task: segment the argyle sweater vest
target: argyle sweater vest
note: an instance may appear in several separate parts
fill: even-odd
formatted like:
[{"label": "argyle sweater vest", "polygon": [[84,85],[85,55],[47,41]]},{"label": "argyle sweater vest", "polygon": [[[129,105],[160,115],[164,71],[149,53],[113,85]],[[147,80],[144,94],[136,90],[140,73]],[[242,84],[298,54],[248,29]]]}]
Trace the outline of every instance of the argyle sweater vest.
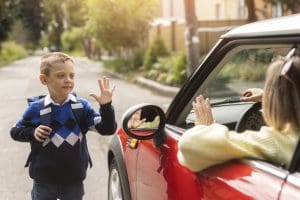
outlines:
[{"label": "argyle sweater vest", "polygon": [[[29,171],[30,177],[39,182],[55,184],[65,184],[77,182],[80,182],[85,179],[89,160],[89,156],[85,133],[90,129],[96,126],[102,121],[101,116],[93,110],[86,100],[80,99],[80,102],[68,102],[61,105],[56,105],[50,104],[49,106],[42,109],[40,107],[39,102],[32,102],[21,119],[17,123],[16,127],[29,126],[37,127],[41,122],[41,118],[47,115],[49,120],[46,125],[52,128],[52,131],[49,138],[48,138],[42,143],[38,142],[35,140],[31,141],[32,154],[30,157]],[[102,108],[102,114],[109,116],[112,114],[113,123],[115,123],[114,118],[114,113],[110,103]],[[83,109],[83,114],[82,119],[77,119],[73,111],[79,108]],[[80,120],[81,125],[78,124],[78,120]]]}]

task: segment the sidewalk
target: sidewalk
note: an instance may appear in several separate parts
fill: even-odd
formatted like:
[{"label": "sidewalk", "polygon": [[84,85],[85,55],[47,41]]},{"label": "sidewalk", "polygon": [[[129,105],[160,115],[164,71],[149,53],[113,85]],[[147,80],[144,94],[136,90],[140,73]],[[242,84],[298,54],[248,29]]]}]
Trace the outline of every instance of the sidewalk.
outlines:
[{"label": "sidewalk", "polygon": [[[141,76],[137,76],[136,78],[135,76],[135,82],[140,85],[150,89],[152,91],[158,92],[162,95],[166,96],[173,97],[177,94],[180,89],[179,87],[175,87],[162,84],[152,80],[145,78]],[[120,74],[112,72],[109,71],[104,68],[103,69],[104,71],[111,76],[116,77],[123,80],[127,80],[129,79],[122,74]]]}]

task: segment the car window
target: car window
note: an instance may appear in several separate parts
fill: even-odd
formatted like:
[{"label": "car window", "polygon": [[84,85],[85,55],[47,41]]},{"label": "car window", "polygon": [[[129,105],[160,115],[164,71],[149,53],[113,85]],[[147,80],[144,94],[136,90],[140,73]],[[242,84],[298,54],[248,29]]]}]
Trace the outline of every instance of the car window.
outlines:
[{"label": "car window", "polygon": [[244,91],[249,88],[257,87],[263,89],[266,70],[269,65],[272,61],[278,57],[285,55],[289,48],[278,48],[256,48],[244,49],[238,52],[231,57],[227,62],[220,66],[217,74],[209,84],[203,93],[205,97],[209,97],[212,103],[218,102],[232,97],[237,97],[242,96]]},{"label": "car window", "polygon": [[[241,46],[229,52],[213,70],[201,86],[199,86],[198,92],[193,96],[195,97],[199,94],[203,94],[205,98],[210,98],[213,109],[213,113],[216,120],[221,123],[228,125],[230,129],[234,129],[239,117],[250,107],[249,103],[243,103],[239,102],[239,97],[242,96],[246,89],[255,87],[262,88],[264,87],[265,76],[266,70],[270,63],[279,57],[283,57],[287,54],[291,47],[291,45],[283,45],[267,46],[259,45],[257,46]],[[184,128],[188,128],[194,125],[194,115],[193,110],[191,110],[186,117]],[[256,119],[254,117],[252,121],[261,121],[261,119]],[[249,126],[254,126],[254,124],[250,124]]]}]

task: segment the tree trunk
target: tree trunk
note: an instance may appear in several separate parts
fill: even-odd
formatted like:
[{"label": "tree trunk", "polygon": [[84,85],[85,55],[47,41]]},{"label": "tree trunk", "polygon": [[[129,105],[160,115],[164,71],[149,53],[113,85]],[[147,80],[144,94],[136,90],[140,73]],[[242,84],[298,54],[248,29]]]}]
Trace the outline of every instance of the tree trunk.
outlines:
[{"label": "tree trunk", "polygon": [[192,74],[194,70],[198,67],[199,63],[200,51],[200,45],[199,36],[197,31],[198,27],[197,19],[195,11],[195,4],[194,0],[184,0],[185,10],[185,40],[187,55],[187,61],[188,65],[187,74],[190,75]]},{"label": "tree trunk", "polygon": [[297,2],[297,0],[293,0],[292,3],[291,10],[292,14],[294,14],[298,13],[298,10],[299,6]]},{"label": "tree trunk", "polygon": [[255,4],[254,0],[245,0],[246,6],[247,4],[248,16],[248,22],[252,22],[257,21],[257,18],[255,10],[256,10],[255,5]]}]

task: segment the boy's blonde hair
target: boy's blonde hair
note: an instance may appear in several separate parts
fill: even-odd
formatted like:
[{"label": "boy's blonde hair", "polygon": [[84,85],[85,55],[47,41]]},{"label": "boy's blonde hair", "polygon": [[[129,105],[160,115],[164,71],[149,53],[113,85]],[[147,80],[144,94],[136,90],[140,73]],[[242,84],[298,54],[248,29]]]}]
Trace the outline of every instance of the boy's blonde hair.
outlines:
[{"label": "boy's blonde hair", "polygon": [[50,52],[52,53],[48,53],[43,56],[42,55],[40,67],[40,73],[42,74],[46,74],[44,75],[49,76],[50,70],[50,69],[54,64],[59,63],[64,63],[68,61],[74,62],[73,59],[73,58],[66,54],[61,52]]},{"label": "boy's blonde hair", "polygon": [[292,57],[292,63],[289,70],[286,74],[282,74],[282,69],[289,60],[285,60],[281,59],[271,64],[267,71],[263,99],[263,112],[264,118],[267,124],[275,128],[280,131],[284,130],[288,126],[296,130],[300,130],[300,81],[300,57]]}]

